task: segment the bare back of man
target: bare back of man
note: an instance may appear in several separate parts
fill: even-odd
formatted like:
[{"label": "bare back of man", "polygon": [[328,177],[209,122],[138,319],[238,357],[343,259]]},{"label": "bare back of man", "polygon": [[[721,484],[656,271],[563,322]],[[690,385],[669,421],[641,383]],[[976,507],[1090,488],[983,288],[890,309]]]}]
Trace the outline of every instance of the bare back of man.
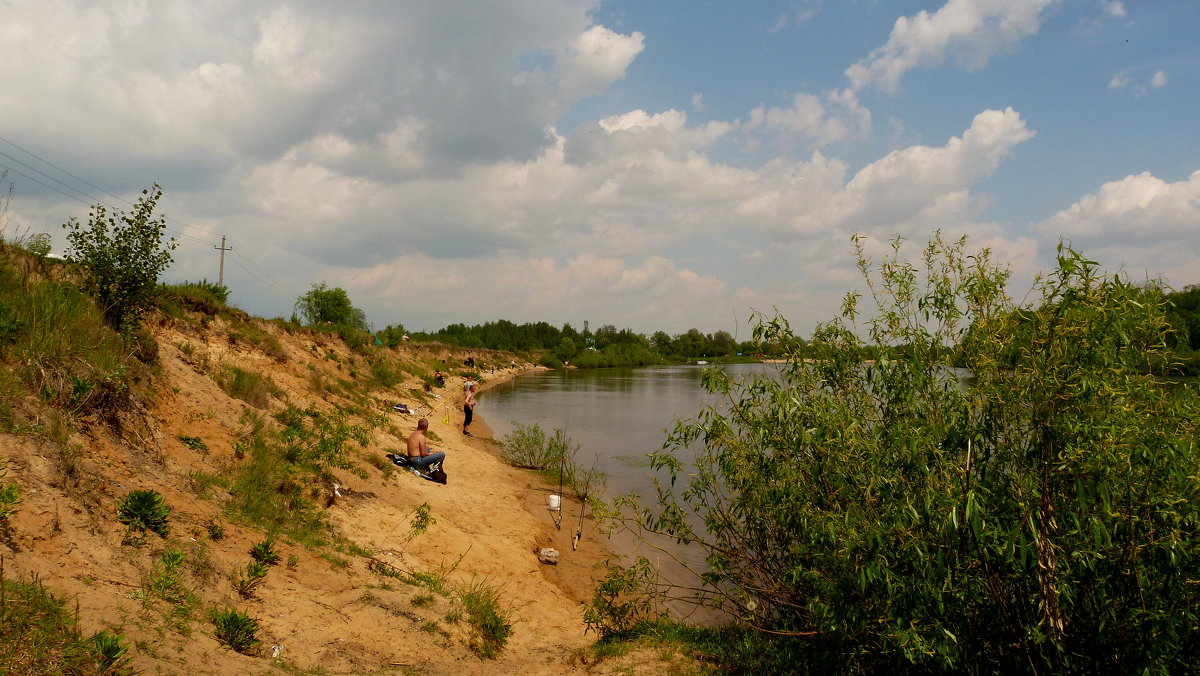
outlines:
[{"label": "bare back of man", "polygon": [[423,470],[444,460],[445,456],[444,452],[430,452],[426,435],[429,424],[427,419],[423,418],[418,421],[417,429],[409,435],[407,445],[407,453],[411,465]]}]

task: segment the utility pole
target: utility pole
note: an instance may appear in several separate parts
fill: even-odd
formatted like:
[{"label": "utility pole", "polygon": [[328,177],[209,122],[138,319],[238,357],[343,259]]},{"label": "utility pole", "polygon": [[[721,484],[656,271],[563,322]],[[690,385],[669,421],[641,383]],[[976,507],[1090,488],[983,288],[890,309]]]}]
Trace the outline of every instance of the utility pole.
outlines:
[{"label": "utility pole", "polygon": [[232,247],[225,248],[226,236],[223,234],[221,244],[219,247],[214,245],[214,249],[218,249],[221,253],[220,258],[219,277],[218,286],[223,287],[223,279],[224,257],[224,252],[233,250]]}]

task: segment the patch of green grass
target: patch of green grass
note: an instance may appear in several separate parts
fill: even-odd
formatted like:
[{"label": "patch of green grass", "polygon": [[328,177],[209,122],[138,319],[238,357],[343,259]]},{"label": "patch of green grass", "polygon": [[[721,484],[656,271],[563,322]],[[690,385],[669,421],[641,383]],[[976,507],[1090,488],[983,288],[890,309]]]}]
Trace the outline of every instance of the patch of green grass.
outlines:
[{"label": "patch of green grass", "polygon": [[233,322],[230,332],[230,339],[245,343],[252,346],[260,352],[272,358],[279,363],[285,363],[287,359],[287,354],[281,343],[256,320],[239,320]]},{"label": "patch of green grass", "polygon": [[504,647],[512,633],[512,622],[506,617],[510,610],[502,605],[500,588],[483,580],[476,580],[459,590],[459,595],[473,631],[470,647],[473,652],[482,659],[494,659]]},{"label": "patch of green grass", "polygon": [[231,365],[226,365],[216,378],[218,383],[226,393],[235,398],[240,399],[259,409],[266,409],[271,396],[282,397],[282,391],[269,377]]},{"label": "patch of green grass", "polygon": [[45,431],[36,412],[31,420],[21,420],[14,412],[14,403],[36,392],[44,403],[74,415],[120,410],[130,405],[135,392],[140,392],[149,369],[136,356],[149,356],[149,350],[140,351],[134,332],[124,337],[110,327],[93,300],[75,286],[48,279],[34,267],[15,259],[26,255],[0,243],[0,363],[15,376],[0,383],[0,421],[7,430],[15,433],[41,435]]},{"label": "patch of green grass", "polygon": [[120,635],[104,630],[87,637],[79,632],[77,619],[67,602],[48,591],[35,576],[27,582],[5,579],[0,567],[0,673],[11,674],[119,674],[128,673],[128,645]]},{"label": "patch of green grass", "polygon": [[209,450],[208,446],[203,440],[198,437],[193,436],[179,435],[177,438],[183,445],[192,450],[205,451]]},{"label": "patch of green grass", "polygon": [[419,594],[411,598],[412,605],[416,607],[423,607],[432,603],[435,597],[431,594]]},{"label": "patch of green grass", "polygon": [[345,569],[349,567],[349,560],[341,558],[329,552],[320,552],[317,556],[330,564],[332,568],[339,569]]},{"label": "patch of green grass", "polygon": [[189,473],[188,478],[192,491],[199,497],[203,499],[209,499],[217,489],[228,489],[230,484],[227,478],[219,474],[206,472],[200,470],[196,470]]}]

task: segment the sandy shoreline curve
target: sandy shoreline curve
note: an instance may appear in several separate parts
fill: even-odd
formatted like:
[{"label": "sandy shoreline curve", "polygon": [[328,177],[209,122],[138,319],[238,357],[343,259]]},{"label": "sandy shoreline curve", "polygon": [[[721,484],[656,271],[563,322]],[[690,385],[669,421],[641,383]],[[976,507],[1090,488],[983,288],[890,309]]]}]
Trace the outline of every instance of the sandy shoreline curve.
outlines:
[{"label": "sandy shoreline curve", "polygon": [[[579,605],[579,614],[582,619],[583,605],[591,599],[596,580],[603,575],[602,562],[615,556],[606,538],[588,525],[594,524],[587,512],[584,516],[585,524],[577,549],[572,549],[573,537],[579,522],[579,503],[565,495],[562,500],[560,527],[554,527],[554,514],[548,510],[548,496],[558,491],[531,471],[511,468],[513,475],[512,488],[519,493],[524,507],[533,518],[545,527],[536,542],[537,547],[551,547],[559,552],[558,564],[553,566],[541,565],[541,575]],[[454,412],[449,416],[457,437],[470,447],[479,446],[500,461],[499,440],[495,438],[493,429],[487,424],[486,405],[478,406],[471,426],[473,437],[463,437],[460,433],[464,415],[462,410],[464,378],[456,377],[456,383],[448,382],[440,394],[451,401]],[[542,366],[525,364],[514,367],[503,367],[485,375],[487,380],[477,383],[477,394],[509,382],[524,374],[551,370]],[[445,417],[439,410],[439,423]]]}]

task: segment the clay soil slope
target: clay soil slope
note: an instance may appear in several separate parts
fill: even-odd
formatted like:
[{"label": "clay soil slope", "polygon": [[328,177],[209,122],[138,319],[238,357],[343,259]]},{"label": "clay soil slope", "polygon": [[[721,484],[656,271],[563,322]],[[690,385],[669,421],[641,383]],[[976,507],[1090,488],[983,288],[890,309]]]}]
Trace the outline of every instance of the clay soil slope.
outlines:
[{"label": "clay soil slope", "polygon": [[[583,649],[596,637],[586,634],[581,615],[602,550],[593,540],[572,552],[569,530],[555,531],[545,507],[545,491],[531,474],[504,465],[486,434],[468,438],[461,435],[461,375],[453,375],[426,397],[414,374],[389,388],[371,388],[368,358],[328,334],[285,330],[280,322],[156,318],[150,324],[158,343],[158,370],[142,407],[116,421],[75,418],[62,444],[41,436],[0,434],[0,452],[8,461],[8,480],[18,483],[22,499],[0,546],[6,580],[37,580],[77,609],[82,634],[104,629],[121,633],[131,644],[132,667],[141,673],[234,674],[289,673],[524,674],[605,673],[619,667],[591,664]],[[279,538],[274,545],[281,558],[250,599],[236,593],[232,581],[247,568],[250,548],[266,539],[264,530],[240,523],[228,512],[232,488],[215,480],[248,460],[243,444],[254,416],[273,426],[272,415],[290,406],[328,412],[353,405],[378,417],[366,445],[349,444],[352,470],[336,470],[332,481],[306,486],[339,539],[334,547],[312,548]],[[399,450],[418,418],[393,411],[396,402],[418,407],[431,419],[432,447],[447,452],[448,485],[429,482],[381,462],[383,454]],[[472,587],[496,592],[513,630],[505,646],[490,660],[479,655],[480,640],[454,591]],[[118,500],[137,488],[158,490],[171,508],[169,535],[130,543],[127,527],[116,519]],[[236,653],[215,639],[209,611],[233,607],[258,620],[259,645],[248,654]],[[180,579],[195,599],[188,613],[147,591],[169,546],[188,555]],[[263,376],[276,386],[273,394],[255,405],[231,396],[219,384],[232,367]],[[445,364],[444,371],[461,374],[463,354],[437,346],[405,346],[386,355],[410,364]],[[476,353],[485,382],[496,383],[530,365],[512,366],[509,357]],[[414,512],[426,503],[435,523],[410,539]],[[558,566],[540,564],[535,551],[549,545],[562,552]],[[247,325],[270,338],[245,340]],[[428,582],[439,578],[448,594],[437,593]]]}]

